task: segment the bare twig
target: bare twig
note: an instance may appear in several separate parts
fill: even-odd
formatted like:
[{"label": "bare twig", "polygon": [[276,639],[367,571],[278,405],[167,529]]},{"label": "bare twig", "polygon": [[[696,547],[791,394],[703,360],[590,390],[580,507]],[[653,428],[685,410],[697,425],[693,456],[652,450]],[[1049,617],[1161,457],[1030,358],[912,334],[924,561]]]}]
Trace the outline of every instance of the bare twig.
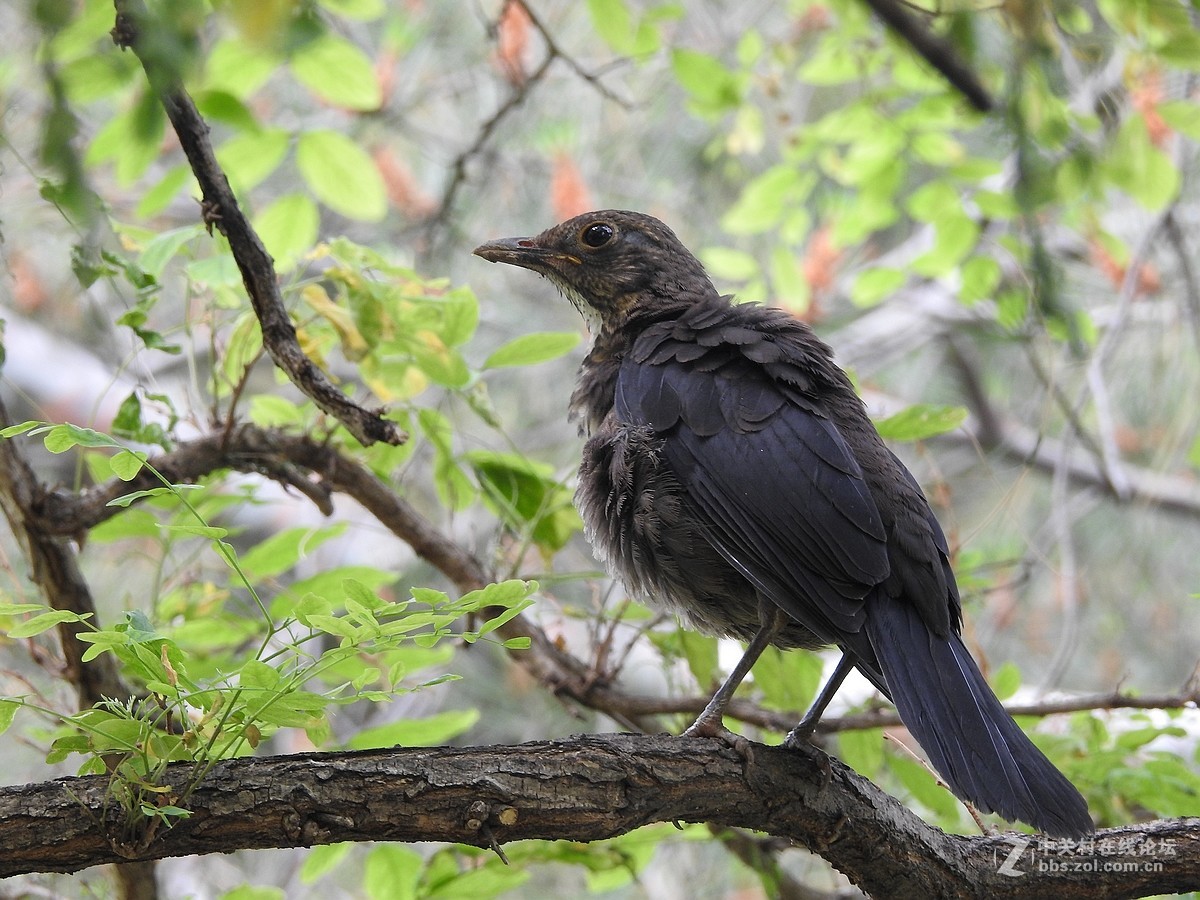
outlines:
[{"label": "bare twig", "polygon": [[451,212],[458,193],[466,182],[468,165],[484,151],[497,127],[527,99],[532,89],[545,75],[558,55],[551,51],[524,82],[514,89],[512,93],[480,127],[471,145],[457,155],[450,167],[450,177],[444,190],[436,213],[430,220],[431,227],[444,225]]},{"label": "bare twig", "polygon": [[1198,350],[1200,347],[1200,283],[1192,261],[1191,251],[1187,245],[1187,239],[1175,213],[1172,209],[1163,221],[1168,239],[1176,255],[1177,261],[1184,286],[1184,296],[1194,339]]},{"label": "bare twig", "polygon": [[519,4],[525,11],[532,25],[538,32],[552,55],[562,60],[580,78],[589,84],[604,97],[626,108],[630,107],[629,102],[615,93],[604,84],[599,74],[588,71],[571,55],[563,51],[551,32],[534,11],[530,5],[522,0],[510,0]]}]

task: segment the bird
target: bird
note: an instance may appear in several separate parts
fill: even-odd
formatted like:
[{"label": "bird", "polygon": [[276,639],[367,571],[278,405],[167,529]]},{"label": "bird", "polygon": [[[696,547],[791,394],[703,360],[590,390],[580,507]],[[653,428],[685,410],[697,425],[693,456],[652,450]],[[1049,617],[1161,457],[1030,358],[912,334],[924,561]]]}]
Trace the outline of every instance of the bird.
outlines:
[{"label": "bird", "polygon": [[685,735],[724,735],[723,710],[766,646],[791,649],[841,648],[840,662],[785,745],[806,741],[845,677],[855,667],[890,701],[949,789],[976,807],[1062,838],[1080,838],[1094,829],[1085,799],[1014,722],[990,688],[961,636],[962,607],[945,536],[915,478],[880,437],[847,375],[811,327],[786,311],[719,294],[702,265],[665,223],[643,212],[602,209],[576,216],[535,236],[487,241],[473,251],[484,260],[522,267],[547,278],[582,313],[592,338],[568,406],[584,438],[575,501],[594,552],[634,597],[676,614],[688,628],[747,642],[746,651]]}]

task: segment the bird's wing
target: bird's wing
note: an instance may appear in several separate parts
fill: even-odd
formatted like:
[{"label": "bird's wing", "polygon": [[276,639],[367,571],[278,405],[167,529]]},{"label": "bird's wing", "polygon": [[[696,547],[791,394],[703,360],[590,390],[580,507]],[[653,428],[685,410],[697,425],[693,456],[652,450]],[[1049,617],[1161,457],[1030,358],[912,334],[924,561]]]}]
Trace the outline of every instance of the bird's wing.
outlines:
[{"label": "bird's wing", "polygon": [[863,598],[890,574],[885,527],[860,468],[841,434],[817,405],[808,402],[736,352],[692,352],[677,343],[670,354],[631,354],[622,362],[614,401],[618,418],[628,425],[651,428],[663,441],[661,453],[701,515],[711,523],[711,541],[762,593],[824,640],[854,645],[864,622]]}]

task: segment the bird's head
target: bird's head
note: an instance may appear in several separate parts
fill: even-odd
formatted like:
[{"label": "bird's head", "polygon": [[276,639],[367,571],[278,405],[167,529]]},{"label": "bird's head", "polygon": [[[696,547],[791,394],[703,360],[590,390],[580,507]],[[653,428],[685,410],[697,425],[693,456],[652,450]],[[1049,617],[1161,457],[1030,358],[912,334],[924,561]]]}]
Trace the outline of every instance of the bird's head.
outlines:
[{"label": "bird's head", "polygon": [[687,250],[667,225],[650,216],[632,211],[604,210],[580,215],[532,237],[494,240],[477,247],[473,252],[486,260],[524,267],[547,277],[581,311],[594,333],[622,322],[641,312],[660,309],[664,304],[681,305],[716,293],[700,262]]}]

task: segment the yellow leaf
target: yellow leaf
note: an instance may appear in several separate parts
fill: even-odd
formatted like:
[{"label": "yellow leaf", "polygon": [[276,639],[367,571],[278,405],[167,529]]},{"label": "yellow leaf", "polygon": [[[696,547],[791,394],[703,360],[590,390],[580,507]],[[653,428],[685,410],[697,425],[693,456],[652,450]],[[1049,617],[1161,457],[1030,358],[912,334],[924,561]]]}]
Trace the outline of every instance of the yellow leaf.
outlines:
[{"label": "yellow leaf", "polygon": [[351,361],[361,360],[369,350],[368,344],[356,326],[349,311],[335,303],[321,286],[313,284],[306,287],[302,293],[304,299],[316,314],[326,319],[338,333],[344,354]]}]

